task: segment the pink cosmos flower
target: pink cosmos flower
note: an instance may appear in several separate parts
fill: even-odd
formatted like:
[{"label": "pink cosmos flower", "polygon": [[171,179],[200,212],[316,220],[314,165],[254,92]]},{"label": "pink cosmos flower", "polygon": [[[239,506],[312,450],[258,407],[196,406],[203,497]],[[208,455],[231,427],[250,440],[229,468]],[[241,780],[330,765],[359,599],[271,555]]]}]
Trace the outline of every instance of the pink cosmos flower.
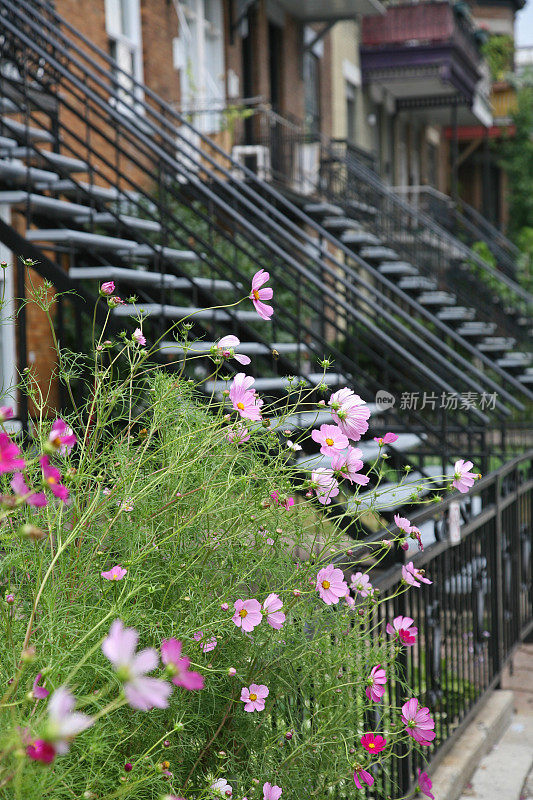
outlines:
[{"label": "pink cosmos flower", "polygon": [[398,436],[392,432],[388,432],[382,437],[374,437],[374,441],[376,441],[380,447],[387,444],[391,444],[398,440]]},{"label": "pink cosmos flower", "polygon": [[284,604],[277,594],[271,593],[266,599],[263,604],[263,611],[266,612],[266,621],[271,627],[277,630],[281,629],[282,626],[286,619],[286,615],[281,610]]},{"label": "pink cosmos flower", "polygon": [[50,465],[48,457],[44,455],[38,459],[41,466],[44,481],[55,496],[64,502],[69,498],[69,491],[61,482],[61,474],[58,469]]},{"label": "pink cosmos flower", "polygon": [[402,566],[402,578],[409,584],[416,587],[420,587],[421,583],[432,584],[432,581],[424,576],[424,571],[416,569],[412,561]]},{"label": "pink cosmos flower", "polygon": [[251,360],[247,355],[235,353],[234,349],[240,345],[240,340],[235,335],[228,335],[219,340],[216,346],[217,355],[221,356],[226,359],[234,358],[239,363],[242,365],[246,365],[250,364]]},{"label": "pink cosmos flower", "polygon": [[316,494],[318,500],[321,504],[329,505],[332,499],[339,494],[339,486],[332,469],[324,468],[318,468],[312,472],[311,481],[312,487]]},{"label": "pink cosmos flower", "polygon": [[4,422],[13,418],[14,414],[13,409],[7,406],[0,406],[0,425]]},{"label": "pink cosmos flower", "polygon": [[40,682],[42,678],[42,674],[38,672],[33,683],[31,694],[35,700],[44,699],[51,693],[46,688],[39,686],[39,682]]},{"label": "pink cosmos flower", "polygon": [[112,581],[119,581],[123,579],[127,573],[127,570],[123,568],[119,565],[116,565],[107,571],[102,571],[101,575],[104,579]]},{"label": "pink cosmos flower", "polygon": [[362,768],[356,767],[354,773],[354,781],[357,789],[363,789],[361,781],[365,782],[368,786],[372,786],[374,782],[374,779],[370,773]]},{"label": "pink cosmos flower", "polygon": [[261,288],[270,278],[269,273],[261,269],[253,277],[251,291],[249,297],[252,301],[255,308],[260,317],[265,320],[269,320],[273,313],[273,308],[262,301],[267,300],[271,300],[273,296],[273,291],[271,287]]},{"label": "pink cosmos flower", "polygon": [[263,800],[279,800],[282,794],[282,788],[276,785],[272,785],[268,782],[265,782],[263,786]]},{"label": "pink cosmos flower", "polygon": [[342,430],[348,437],[354,441],[358,441],[361,437],[368,429],[368,420],[370,416],[370,411],[365,402],[351,390],[346,387],[337,391],[330,397],[329,404],[332,410],[332,416]]},{"label": "pink cosmos flower", "polygon": [[452,482],[452,486],[462,493],[467,493],[474,483],[477,476],[471,470],[473,466],[473,462],[469,461],[465,461],[461,459],[455,462],[454,469],[454,481]]},{"label": "pink cosmos flower", "polygon": [[[210,652],[215,649],[218,643],[216,637],[213,636],[210,640],[205,642],[200,646],[202,651],[206,653]],[[193,634],[193,639],[198,642],[199,642],[203,639],[204,635],[203,631],[198,631]]]},{"label": "pink cosmos flower", "polygon": [[24,459],[19,457],[21,453],[18,447],[4,431],[0,431],[0,474],[3,474],[14,471],[24,469],[25,465]]},{"label": "pink cosmos flower", "polygon": [[269,693],[268,686],[264,685],[251,684],[249,688],[243,687],[241,691],[241,695],[240,700],[245,703],[244,709],[246,712],[261,711],[265,709],[265,700]]},{"label": "pink cosmos flower", "polygon": [[248,430],[243,423],[237,423],[231,427],[226,430],[226,439],[232,443],[238,444],[242,444],[250,439],[250,435]]},{"label": "pink cosmos flower", "polygon": [[26,754],[30,759],[44,764],[48,764],[52,763],[56,755],[56,751],[52,744],[42,739],[37,739],[26,746]]},{"label": "pink cosmos flower", "polygon": [[351,579],[350,588],[359,593],[363,597],[367,597],[372,595],[374,591],[373,586],[371,585],[369,576],[360,572],[351,575]]},{"label": "pink cosmos flower", "polygon": [[402,643],[407,646],[414,646],[418,632],[418,628],[413,626],[414,619],[401,615],[394,618],[392,624],[388,623],[386,627],[387,634],[397,636]]},{"label": "pink cosmos flower", "polygon": [[374,754],[381,752],[385,748],[386,744],[386,739],[380,735],[376,735],[372,733],[365,733],[361,738],[361,743],[364,748],[369,752]]},{"label": "pink cosmos flower", "polygon": [[112,624],[109,634],[104,640],[102,646],[103,653],[111,662],[115,668],[119,677],[124,683],[124,693],[129,704],[133,709],[147,711],[155,707],[160,708],[168,708],[168,700],[173,688],[165,681],[151,677],[147,677],[146,673],[152,671],[158,666],[159,660],[157,652],[154,648],[147,648],[137,653],[135,652],[139,636],[137,631],[132,628],[125,628],[121,620],[117,618]]},{"label": "pink cosmos flower", "polygon": [[323,455],[334,456],[339,452],[347,448],[350,442],[347,437],[338,426],[323,424],[319,430],[313,429],[311,437],[316,443],[320,444],[320,451]]},{"label": "pink cosmos flower", "polygon": [[367,679],[367,686],[365,690],[368,699],[376,702],[380,702],[385,692],[386,676],[385,670],[378,663],[371,671]]},{"label": "pink cosmos flower", "polygon": [[38,507],[43,507],[47,505],[47,500],[46,495],[42,492],[35,492],[29,489],[25,482],[23,474],[19,472],[14,474],[10,484],[13,490],[17,496],[24,498],[25,503],[31,506]]},{"label": "pink cosmos flower", "polygon": [[254,382],[254,378],[243,373],[238,373],[235,377],[229,391],[229,397],[234,409],[238,412],[241,417],[256,421],[261,420],[261,413],[260,409],[263,404],[263,400],[259,399],[255,390],[251,388]]},{"label": "pink cosmos flower", "polygon": [[251,632],[262,620],[261,604],[255,599],[250,599],[245,601],[238,599],[234,604],[235,611],[232,620],[236,626],[241,628],[244,632]]},{"label": "pink cosmos flower", "polygon": [[109,281],[103,283],[100,288],[100,292],[104,295],[112,295],[115,290],[115,284],[113,281]]},{"label": "pink cosmos flower", "polygon": [[317,573],[316,588],[322,600],[328,605],[337,604],[340,598],[345,597],[348,592],[348,587],[341,569],[335,568],[333,564],[329,564]]},{"label": "pink cosmos flower", "polygon": [[72,430],[62,419],[58,419],[53,424],[48,439],[49,445],[55,450],[59,451],[60,455],[63,456],[70,453],[77,440],[75,435]]},{"label": "pink cosmos flower", "polygon": [[406,733],[422,745],[429,745],[436,735],[433,730],[435,726],[434,720],[432,719],[428,708],[419,706],[418,699],[412,698],[402,706],[402,721],[405,726]]},{"label": "pink cosmos flower", "polygon": [[364,465],[361,459],[362,451],[357,448],[349,447],[346,451],[335,454],[332,460],[332,469],[350,482],[366,486],[369,482],[369,476],[359,474]]},{"label": "pink cosmos flower", "polygon": [[277,504],[281,504],[287,509],[293,506],[295,502],[293,497],[288,497],[284,499],[285,500],[280,499],[280,494],[276,490],[270,494],[271,499]]},{"label": "pink cosmos flower", "polygon": [[132,339],[140,346],[145,346],[146,344],[146,339],[142,332],[141,328],[136,328],[132,335]]},{"label": "pink cosmos flower", "polygon": [[422,772],[419,768],[418,770],[418,791],[420,792],[431,800],[435,800],[434,796],[431,792],[432,786],[432,782],[426,772]]},{"label": "pink cosmos flower", "polygon": [[74,711],[76,701],[70,691],[64,687],[60,687],[54,692],[49,701],[47,710],[48,714],[47,730],[45,739],[52,743],[55,753],[63,755],[69,751],[70,743],[75,736],[93,725],[95,721],[86,714]]},{"label": "pink cosmos flower", "polygon": [[161,648],[161,657],[162,661],[166,666],[166,672],[171,679],[173,684],[184,688],[190,691],[203,689],[204,685],[204,678],[200,673],[190,670],[190,658],[181,655],[182,649],[182,643],[174,638],[162,641]]},{"label": "pink cosmos flower", "polygon": [[395,514],[394,519],[396,525],[408,535],[409,535],[413,529],[413,525],[412,527],[410,520],[397,514]]},{"label": "pink cosmos flower", "polygon": [[232,788],[224,778],[220,778],[212,784],[211,787],[215,794],[219,795],[223,797],[232,797]]}]

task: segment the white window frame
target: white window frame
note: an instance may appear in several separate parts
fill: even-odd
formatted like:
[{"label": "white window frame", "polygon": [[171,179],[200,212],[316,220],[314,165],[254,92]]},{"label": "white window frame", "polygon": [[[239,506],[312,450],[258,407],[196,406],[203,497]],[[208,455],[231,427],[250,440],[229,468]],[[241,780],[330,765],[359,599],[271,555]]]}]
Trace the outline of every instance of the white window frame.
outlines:
[{"label": "white window frame", "polygon": [[[14,255],[0,241],[0,262],[6,262],[8,266],[7,270],[0,270],[0,298],[4,296],[4,304],[0,310],[0,405],[7,405],[13,408],[15,417],[17,416],[17,378],[15,332],[14,274],[15,268]],[[11,224],[11,211],[8,205],[0,204],[0,219],[7,224]]]},{"label": "white window frame", "polygon": [[[140,0],[105,0],[106,31],[116,51],[116,62],[122,71],[117,73],[118,88],[115,96],[109,101],[123,113],[145,113],[141,103],[144,96],[143,90],[132,82],[142,83],[144,78],[143,65],[142,32],[140,6]],[[127,7],[128,22],[130,27],[129,35],[123,31],[122,20],[122,10]],[[128,74],[134,79],[129,81]]]}]

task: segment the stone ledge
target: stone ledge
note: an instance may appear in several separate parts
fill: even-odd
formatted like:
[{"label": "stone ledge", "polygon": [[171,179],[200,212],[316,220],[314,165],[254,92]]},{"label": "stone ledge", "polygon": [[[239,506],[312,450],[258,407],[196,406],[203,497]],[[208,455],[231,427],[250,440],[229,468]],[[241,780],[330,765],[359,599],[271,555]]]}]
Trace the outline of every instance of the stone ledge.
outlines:
[{"label": "stone ledge", "polygon": [[464,788],[474,773],[482,758],[500,738],[510,723],[513,712],[513,692],[508,690],[495,690],[479,713],[458,740],[431,777],[433,784],[432,792],[438,800],[459,800]]}]

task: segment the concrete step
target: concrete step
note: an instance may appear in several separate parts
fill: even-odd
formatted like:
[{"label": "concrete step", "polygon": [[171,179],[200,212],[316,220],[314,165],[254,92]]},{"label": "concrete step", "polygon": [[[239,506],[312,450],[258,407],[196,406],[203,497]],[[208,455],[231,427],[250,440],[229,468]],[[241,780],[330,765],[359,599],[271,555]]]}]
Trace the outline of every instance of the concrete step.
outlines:
[{"label": "concrete step", "polygon": [[191,280],[196,287],[216,291],[235,291],[235,286],[230,281],[198,277],[182,278],[169,274],[161,276],[158,272],[142,269],[134,269],[112,266],[93,267],[71,268],[68,276],[77,280],[85,280],[122,281],[130,284],[151,285],[158,289],[162,284],[166,288],[191,291]]},{"label": "concrete step", "polygon": [[26,239],[30,241],[45,242],[64,245],[86,247],[116,251],[125,251],[132,254],[138,246],[138,243],[132,240],[113,237],[81,231],[68,229],[37,229],[26,232]]},{"label": "concrete step", "polygon": [[46,214],[50,214],[57,218],[58,216],[66,218],[86,216],[91,213],[91,209],[87,206],[34,193],[29,193],[24,190],[0,192],[0,203],[5,203],[12,206],[21,206],[25,209],[27,203],[29,200],[32,212]]},{"label": "concrete step", "polygon": [[47,130],[26,125],[25,123],[5,117],[3,117],[0,121],[8,133],[13,136],[18,140],[24,142],[28,139],[33,142],[53,142],[54,138]]}]

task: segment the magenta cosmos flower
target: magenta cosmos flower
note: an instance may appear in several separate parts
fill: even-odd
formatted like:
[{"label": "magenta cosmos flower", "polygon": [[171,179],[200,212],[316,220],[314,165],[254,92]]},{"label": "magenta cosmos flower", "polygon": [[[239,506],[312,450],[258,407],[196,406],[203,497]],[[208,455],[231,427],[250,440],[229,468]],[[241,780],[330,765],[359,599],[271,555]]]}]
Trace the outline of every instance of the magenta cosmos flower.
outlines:
[{"label": "magenta cosmos flower", "polygon": [[369,752],[373,754],[379,753],[385,748],[386,744],[386,740],[383,736],[370,733],[365,733],[361,738],[361,743],[364,748]]},{"label": "magenta cosmos flower", "polygon": [[13,418],[14,414],[13,410],[11,407],[0,405],[0,425],[4,422]]},{"label": "magenta cosmos flower", "polygon": [[256,421],[261,420],[261,407],[264,403],[257,395],[256,391],[251,388],[254,382],[254,378],[243,373],[238,373],[235,377],[229,391],[229,397],[234,409],[238,412],[241,417]]},{"label": "magenta cosmos flower", "polygon": [[115,283],[112,281],[107,281],[109,282],[105,282],[101,285],[100,290],[101,294],[108,296],[112,295],[115,290]]},{"label": "magenta cosmos flower", "polygon": [[345,597],[348,592],[348,586],[345,580],[342,570],[335,568],[333,564],[329,564],[317,573],[316,588],[322,600],[328,605],[337,604],[342,597]]},{"label": "magenta cosmos flower", "polygon": [[426,772],[422,772],[419,768],[418,770],[418,791],[427,797],[431,800],[435,800],[434,796],[431,792],[432,786],[432,782]]},{"label": "magenta cosmos flower", "polygon": [[37,700],[44,699],[51,693],[45,687],[38,686],[42,678],[42,674],[38,673],[35,678],[33,684],[31,693],[33,698]]},{"label": "magenta cosmos flower", "polygon": [[101,576],[106,580],[115,581],[119,581],[123,579],[127,573],[127,570],[123,568],[119,565],[116,565],[109,570],[101,572]]},{"label": "magenta cosmos flower", "polygon": [[69,491],[61,482],[61,474],[58,469],[50,465],[48,457],[44,455],[38,459],[41,466],[44,481],[55,496],[64,502],[69,498]]},{"label": "magenta cosmos flower", "polygon": [[366,486],[369,482],[369,476],[359,474],[364,465],[361,459],[362,451],[357,448],[349,447],[346,451],[335,454],[332,460],[332,469],[350,482]]},{"label": "magenta cosmos flower", "polygon": [[279,800],[282,794],[282,788],[276,785],[273,785],[266,781],[263,786],[263,800]]},{"label": "magenta cosmos flower", "polygon": [[245,601],[238,599],[234,604],[235,611],[232,620],[236,626],[241,628],[245,632],[252,632],[255,627],[262,621],[262,613],[260,603],[255,599],[250,599]]},{"label": "magenta cosmos flower", "polygon": [[74,711],[76,700],[66,687],[60,687],[54,692],[49,701],[47,710],[48,716],[46,734],[43,738],[52,744],[56,754],[65,754],[69,751],[70,743],[75,736],[92,726],[94,721],[91,717],[83,713]]},{"label": "magenta cosmos flower", "polygon": [[44,764],[48,764],[52,763],[56,755],[56,751],[52,744],[42,739],[37,739],[26,746],[26,754],[30,759]]},{"label": "magenta cosmos flower", "polygon": [[283,498],[278,491],[275,491],[270,494],[271,498],[275,503],[284,507],[288,510],[290,507],[294,506],[295,502],[293,497],[287,497]]},{"label": "magenta cosmos flower", "polygon": [[166,671],[171,680],[174,685],[183,687],[188,690],[201,690],[204,686],[204,678],[200,673],[190,670],[190,658],[181,655],[182,651],[182,643],[174,638],[162,641],[161,648],[161,657],[162,661],[166,666]]},{"label": "magenta cosmos flower", "polygon": [[60,418],[53,423],[48,439],[48,444],[54,451],[58,451],[63,456],[70,453],[73,447],[76,443],[77,439],[71,428]]},{"label": "magenta cosmos flower", "polygon": [[269,688],[265,685],[250,684],[249,688],[245,687],[242,688],[240,700],[245,703],[244,709],[246,712],[261,711],[265,709],[265,700],[269,693]]},{"label": "magenta cosmos flower", "polygon": [[374,441],[377,442],[380,447],[384,445],[391,444],[398,440],[398,436],[392,432],[388,432],[382,437],[374,437]]},{"label": "magenta cosmos flower", "polygon": [[24,459],[20,457],[21,453],[18,447],[4,431],[0,431],[0,474],[3,474],[19,470],[24,469],[25,465]]},{"label": "magenta cosmos flower", "polygon": [[47,500],[46,495],[42,492],[35,492],[28,487],[25,481],[22,473],[18,472],[14,474],[10,484],[13,490],[17,496],[24,499],[24,502],[31,506],[38,507],[43,507],[47,505]]},{"label": "magenta cosmos flower", "polygon": [[421,707],[417,699],[412,698],[402,706],[402,721],[405,726],[406,733],[422,745],[429,745],[436,735],[433,730],[435,726],[434,722],[427,707]]},{"label": "magenta cosmos flower", "polygon": [[103,641],[102,650],[104,654],[114,666],[118,676],[124,684],[124,693],[129,704],[133,709],[147,711],[155,707],[165,709],[168,705],[168,700],[173,688],[165,681],[151,677],[147,677],[146,673],[155,669],[159,663],[159,658],[157,652],[154,648],[148,648],[136,653],[136,648],[139,636],[137,631],[132,628],[125,628],[121,620],[117,619],[113,622],[109,634]]},{"label": "magenta cosmos flower", "polygon": [[277,594],[271,593],[266,599],[263,604],[263,610],[266,614],[266,621],[271,627],[277,630],[280,630],[286,618],[285,614],[281,610],[284,604]]},{"label": "magenta cosmos flower", "polygon": [[455,462],[454,469],[454,479],[452,483],[452,486],[462,493],[467,493],[474,483],[477,475],[471,472],[474,463],[470,461],[465,461],[461,459]]},{"label": "magenta cosmos flower", "polygon": [[320,430],[312,430],[311,438],[320,445],[320,452],[325,455],[330,456],[335,456],[338,452],[348,448],[349,442],[347,437],[338,426],[325,424],[320,426]]},{"label": "magenta cosmos flower", "polygon": [[273,299],[273,291],[271,287],[261,288],[270,278],[269,273],[261,269],[253,276],[250,297],[257,312],[262,319],[269,320],[273,313],[273,308],[262,301]]},{"label": "magenta cosmos flower", "polygon": [[146,339],[141,329],[140,328],[136,328],[132,335],[132,340],[133,338],[134,342],[140,346],[145,346],[146,344]]},{"label": "magenta cosmos flower", "polygon": [[360,572],[351,575],[351,580],[350,587],[355,591],[361,595],[361,597],[367,597],[372,595],[374,591],[373,586],[371,585],[369,576]]},{"label": "magenta cosmos flower", "polygon": [[387,679],[385,670],[378,663],[371,671],[367,679],[367,686],[365,690],[368,699],[376,702],[380,702],[385,692],[385,686]]},{"label": "magenta cosmos flower", "polygon": [[238,423],[227,429],[226,433],[226,437],[229,442],[236,444],[242,444],[250,439],[250,435],[248,430],[243,423]]},{"label": "magenta cosmos flower", "polygon": [[397,636],[402,643],[407,646],[414,646],[418,632],[418,628],[413,626],[414,619],[404,616],[401,615],[394,618],[392,624],[388,623],[386,627],[387,634]]},{"label": "magenta cosmos flower", "polygon": [[240,342],[239,338],[233,335],[227,335],[219,340],[219,341],[215,346],[215,351],[217,355],[227,359],[233,358],[242,365],[246,365],[250,364],[251,360],[249,357],[243,354],[235,353],[235,348],[239,346]]},{"label": "magenta cosmos flower", "polygon": [[367,771],[360,767],[356,767],[353,775],[356,788],[361,789],[363,788],[362,783],[363,782],[369,786],[372,786],[374,782],[374,779],[371,774]]},{"label": "magenta cosmos flower", "polygon": [[332,415],[344,434],[354,441],[358,441],[361,437],[368,429],[368,420],[370,416],[370,411],[365,402],[351,390],[346,387],[337,391],[330,397],[329,404],[332,410]]},{"label": "magenta cosmos flower", "polygon": [[322,504],[329,505],[334,497],[338,496],[339,492],[339,486],[332,469],[324,468],[318,468],[312,472],[311,481],[311,485],[315,492],[318,500]]},{"label": "magenta cosmos flower", "polygon": [[424,576],[424,570],[420,570],[415,568],[412,561],[402,566],[402,577],[405,582],[416,587],[420,587],[421,583],[432,584],[432,581]]}]

